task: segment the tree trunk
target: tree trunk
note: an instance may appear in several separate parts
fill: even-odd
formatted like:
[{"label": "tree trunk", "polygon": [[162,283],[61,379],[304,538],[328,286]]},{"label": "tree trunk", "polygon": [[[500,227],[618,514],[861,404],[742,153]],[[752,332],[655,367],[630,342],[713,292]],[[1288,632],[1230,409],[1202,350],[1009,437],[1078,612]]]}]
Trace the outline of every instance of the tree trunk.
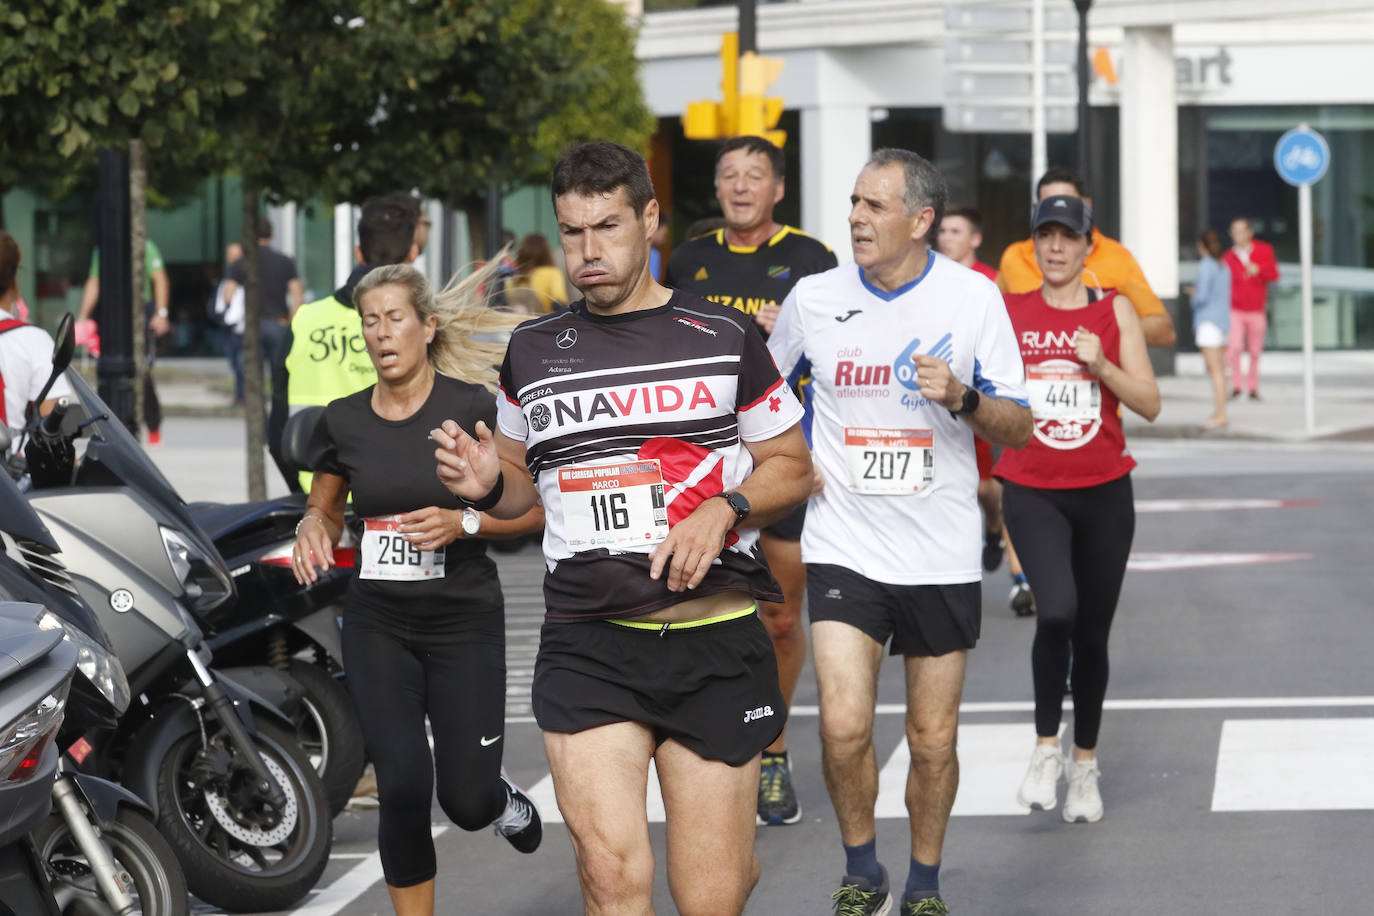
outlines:
[{"label": "tree trunk", "polygon": [[263,386],[263,361],[261,337],[261,310],[259,290],[259,251],[257,237],[259,190],[257,182],[245,175],[242,184],[242,241],[244,256],[245,321],[242,358],[245,387],[245,413],[247,452],[247,475],[248,497],[250,501],[266,500],[265,465],[264,461],[266,405]]},{"label": "tree trunk", "polygon": [[[139,138],[130,142],[129,154],[131,281],[133,290],[131,316],[131,356],[134,367],[134,400],[136,421],[141,424],[145,416],[144,405],[145,379],[149,371],[146,349],[148,318],[145,311],[145,285],[147,281],[146,241],[147,237],[146,202],[147,176],[147,157],[145,144]],[[137,436],[137,425],[133,430]]]}]

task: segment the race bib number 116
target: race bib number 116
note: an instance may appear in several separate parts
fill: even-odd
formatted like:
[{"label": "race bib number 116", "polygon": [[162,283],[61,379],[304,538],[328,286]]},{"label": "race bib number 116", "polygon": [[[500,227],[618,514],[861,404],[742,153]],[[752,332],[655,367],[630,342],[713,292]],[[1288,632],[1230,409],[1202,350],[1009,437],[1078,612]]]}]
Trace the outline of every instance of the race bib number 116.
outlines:
[{"label": "race bib number 116", "polygon": [[660,463],[655,459],[586,467],[566,468],[558,472],[564,522],[565,539],[573,551],[607,548],[616,549],[657,544],[667,538],[669,527]]}]

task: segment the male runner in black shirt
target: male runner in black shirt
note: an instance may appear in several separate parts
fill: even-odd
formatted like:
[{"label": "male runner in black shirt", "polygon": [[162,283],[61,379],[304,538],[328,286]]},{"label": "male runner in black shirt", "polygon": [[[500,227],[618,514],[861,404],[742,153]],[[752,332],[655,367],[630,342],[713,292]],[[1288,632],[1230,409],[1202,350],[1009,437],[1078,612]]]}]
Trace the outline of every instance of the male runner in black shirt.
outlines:
[{"label": "male runner in black shirt", "polygon": [[753,604],[782,597],[777,584],[752,551],[756,527],[778,520],[806,497],[813,471],[800,424],[802,409],[782,380],[758,332],[733,309],[659,286],[649,274],[649,247],[660,214],[643,157],[616,143],[589,143],[567,151],[554,170],[553,195],[569,277],[585,297],[563,312],[531,319],[513,332],[501,374],[496,435],[479,423],[475,441],[451,421],[433,432],[440,477],[453,493],[502,519],[521,515],[540,497],[546,509],[546,607],[531,699],[545,742],[560,810],[571,834],[588,913],[651,913],[654,871],[645,803],[649,763],[655,762],[667,819],[669,886],[679,913],[692,916],[740,914],[759,874],[753,813],[760,752],[780,734],[784,712],[771,643]]},{"label": "male runner in black shirt", "polygon": [[[781,150],[762,137],[744,136],[726,140],[716,159],[716,194],[726,221],[725,228],[678,245],[671,258],[665,285],[701,295],[751,315],[767,335],[774,325],[780,305],[799,278],[836,267],[836,255],[820,241],[774,220],[773,211],[785,193],[785,159]],[[759,606],[777,658],[781,691],[789,706],[806,657],[805,633],[800,620],[806,578],[799,545],[806,507],[801,505],[788,517],[761,531],[760,543],[771,570],[783,588],[784,602]],[[793,788],[784,732],[762,755],[756,819],[760,825],[792,824],[800,820],[801,810]]]}]

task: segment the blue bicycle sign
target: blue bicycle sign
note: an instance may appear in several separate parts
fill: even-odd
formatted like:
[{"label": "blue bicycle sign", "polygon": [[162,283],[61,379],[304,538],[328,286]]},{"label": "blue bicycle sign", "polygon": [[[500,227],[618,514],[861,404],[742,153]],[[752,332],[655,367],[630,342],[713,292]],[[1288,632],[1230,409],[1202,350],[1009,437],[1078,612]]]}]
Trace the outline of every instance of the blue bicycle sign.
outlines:
[{"label": "blue bicycle sign", "polygon": [[1312,185],[1323,177],[1330,163],[1330,149],[1323,136],[1305,125],[1301,125],[1284,133],[1276,145],[1274,153],[1274,163],[1279,176],[1292,186]]}]

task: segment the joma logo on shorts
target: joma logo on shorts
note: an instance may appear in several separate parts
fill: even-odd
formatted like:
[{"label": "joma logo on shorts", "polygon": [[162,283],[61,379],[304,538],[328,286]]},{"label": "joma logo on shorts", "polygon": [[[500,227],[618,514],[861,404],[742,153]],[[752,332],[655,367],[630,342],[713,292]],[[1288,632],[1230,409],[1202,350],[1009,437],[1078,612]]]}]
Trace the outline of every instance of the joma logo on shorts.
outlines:
[{"label": "joma logo on shorts", "polygon": [[774,711],[770,704],[750,710],[746,710],[744,714],[744,722],[745,724],[765,718],[774,716]]}]

